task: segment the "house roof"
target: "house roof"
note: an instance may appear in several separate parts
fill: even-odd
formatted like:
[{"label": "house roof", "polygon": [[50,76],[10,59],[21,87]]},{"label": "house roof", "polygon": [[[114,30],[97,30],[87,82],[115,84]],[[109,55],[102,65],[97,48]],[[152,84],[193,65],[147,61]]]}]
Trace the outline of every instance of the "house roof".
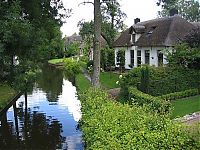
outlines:
[{"label": "house roof", "polygon": [[[161,18],[155,19],[143,22],[140,22],[130,27],[129,30],[131,32],[133,31],[137,33],[141,34],[141,37],[133,44],[136,46],[146,47],[151,46],[173,46],[184,38],[185,35],[191,31],[194,27],[194,25],[188,22],[184,19],[177,15],[174,15],[176,16]],[[131,42],[129,38],[127,41],[127,38],[128,37],[131,37],[129,33],[126,32],[118,38],[114,44],[116,48],[119,44],[121,47],[123,43]]]},{"label": "house roof", "polygon": [[118,39],[115,41],[114,41],[113,45],[115,46],[113,47],[118,47],[131,46],[132,45],[131,40],[131,34],[129,34],[130,30],[129,32],[130,29],[126,29],[126,30],[122,32]]}]

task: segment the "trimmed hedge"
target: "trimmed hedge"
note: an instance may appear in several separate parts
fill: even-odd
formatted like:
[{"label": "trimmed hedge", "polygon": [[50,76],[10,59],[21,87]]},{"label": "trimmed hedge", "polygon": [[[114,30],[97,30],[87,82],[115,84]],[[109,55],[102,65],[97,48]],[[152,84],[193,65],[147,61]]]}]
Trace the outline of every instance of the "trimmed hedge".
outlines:
[{"label": "trimmed hedge", "polygon": [[199,149],[199,142],[195,141],[191,138],[187,134],[183,129],[182,125],[176,123],[171,121],[167,116],[157,114],[144,111],[146,107],[140,107],[135,105],[131,106],[126,104],[124,105],[115,102],[111,100],[105,92],[91,89],[84,94],[80,96],[81,103],[82,107],[82,118],[80,123],[80,127],[83,133],[83,138],[86,150],[128,150],[135,149],[150,150],[148,149],[155,150],[159,149],[162,150],[169,149],[184,150],[188,150]]},{"label": "trimmed hedge", "polygon": [[[156,67],[148,66],[149,74],[149,83],[147,88],[146,93],[155,96],[159,96],[171,93],[183,91],[196,88],[200,90],[200,79],[199,81],[200,71],[198,70],[186,69],[180,68],[160,67]],[[141,86],[142,69],[143,71],[144,67],[144,66],[136,68],[135,68],[128,72],[120,82],[121,90],[122,88],[121,93],[124,97],[127,96],[128,92],[128,88],[132,86],[137,87],[139,90]]]},{"label": "trimmed hedge", "polygon": [[134,103],[140,106],[147,105],[148,105],[153,112],[157,112],[162,114],[170,111],[171,104],[170,102],[157,97],[152,96],[144,93],[140,91],[135,87],[130,87],[129,90],[129,100]]},{"label": "trimmed hedge", "polygon": [[199,93],[198,89],[189,89],[191,90],[186,90],[181,92],[177,92],[164,95],[157,97],[165,100],[174,100],[188,97],[198,95]]}]

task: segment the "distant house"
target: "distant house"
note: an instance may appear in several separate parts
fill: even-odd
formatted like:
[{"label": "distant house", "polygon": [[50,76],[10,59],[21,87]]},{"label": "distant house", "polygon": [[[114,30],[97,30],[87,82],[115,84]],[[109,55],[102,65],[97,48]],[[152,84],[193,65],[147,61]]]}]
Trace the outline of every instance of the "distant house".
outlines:
[{"label": "distant house", "polygon": [[[189,22],[177,15],[176,15],[168,17],[155,19],[143,22],[140,22],[140,19],[138,18],[135,19],[135,24],[133,25],[122,33],[118,39],[114,42],[115,53],[115,57],[116,59],[117,53],[121,48],[125,49],[125,69],[129,69],[140,66],[142,64],[148,64],[154,66],[159,66],[165,64],[167,64],[166,57],[166,56],[163,50],[166,49],[170,49],[182,40],[185,36],[187,34],[193,29],[198,26],[199,26],[199,23],[191,23]],[[117,67],[117,59],[114,60]]]},{"label": "distant house", "polygon": [[65,47],[64,48],[66,52],[67,48],[67,44],[68,45],[75,42],[79,43],[79,54],[80,56],[83,55],[83,51],[84,43],[81,36],[76,34],[76,33],[72,35],[67,37],[64,37],[64,41]]}]

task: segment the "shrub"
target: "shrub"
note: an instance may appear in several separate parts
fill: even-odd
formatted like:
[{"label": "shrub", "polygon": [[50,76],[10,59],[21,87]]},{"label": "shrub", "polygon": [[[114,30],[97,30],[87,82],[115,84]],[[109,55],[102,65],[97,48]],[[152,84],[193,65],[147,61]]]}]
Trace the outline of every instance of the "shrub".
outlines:
[{"label": "shrub", "polygon": [[80,124],[81,129],[83,132],[83,138],[86,150],[89,149],[97,150],[98,149],[115,150],[126,149],[124,150],[137,149],[174,149],[181,150],[196,149],[200,148],[197,141],[195,141],[186,134],[183,130],[181,125],[173,122],[166,116],[160,115],[155,114],[144,111],[145,107],[132,106],[126,105],[128,104],[123,105],[119,103],[114,102],[108,98],[108,96],[105,92],[96,90],[89,90],[84,94],[80,96],[82,108],[82,118]]},{"label": "shrub", "polygon": [[177,92],[164,95],[159,96],[159,98],[161,98],[167,100],[174,100],[188,97],[198,95],[199,93],[198,89],[189,89],[191,90],[186,90],[181,92]]},{"label": "shrub", "polygon": [[81,71],[79,62],[70,58],[65,58],[64,61],[64,66],[67,73],[67,74],[74,75],[79,74]]},{"label": "shrub", "polygon": [[[154,96],[159,96],[171,93],[178,92],[190,89],[196,88],[200,89],[200,79],[199,81],[200,71],[198,70],[187,69],[179,68],[159,67],[152,67],[148,67],[149,72],[148,87],[147,93]],[[144,86],[141,82],[142,74],[143,67],[139,67],[133,69],[126,74],[123,79],[120,83],[122,91],[122,96],[127,96],[128,91],[128,87],[133,86],[137,87],[139,89]]]},{"label": "shrub", "polygon": [[160,98],[149,95],[144,93],[140,91],[135,87],[130,87],[129,90],[129,99],[131,102],[140,106],[144,106],[145,105],[149,106],[151,111],[160,113],[162,114],[170,111],[170,106],[171,106],[169,101],[163,100]]}]

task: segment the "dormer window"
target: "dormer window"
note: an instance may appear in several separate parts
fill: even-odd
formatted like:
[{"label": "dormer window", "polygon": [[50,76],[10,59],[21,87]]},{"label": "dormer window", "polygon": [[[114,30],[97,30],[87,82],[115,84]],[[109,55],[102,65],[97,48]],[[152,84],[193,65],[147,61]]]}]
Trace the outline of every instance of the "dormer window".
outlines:
[{"label": "dormer window", "polygon": [[156,27],[157,26],[152,26],[147,33],[147,35],[151,35],[155,29]]}]

